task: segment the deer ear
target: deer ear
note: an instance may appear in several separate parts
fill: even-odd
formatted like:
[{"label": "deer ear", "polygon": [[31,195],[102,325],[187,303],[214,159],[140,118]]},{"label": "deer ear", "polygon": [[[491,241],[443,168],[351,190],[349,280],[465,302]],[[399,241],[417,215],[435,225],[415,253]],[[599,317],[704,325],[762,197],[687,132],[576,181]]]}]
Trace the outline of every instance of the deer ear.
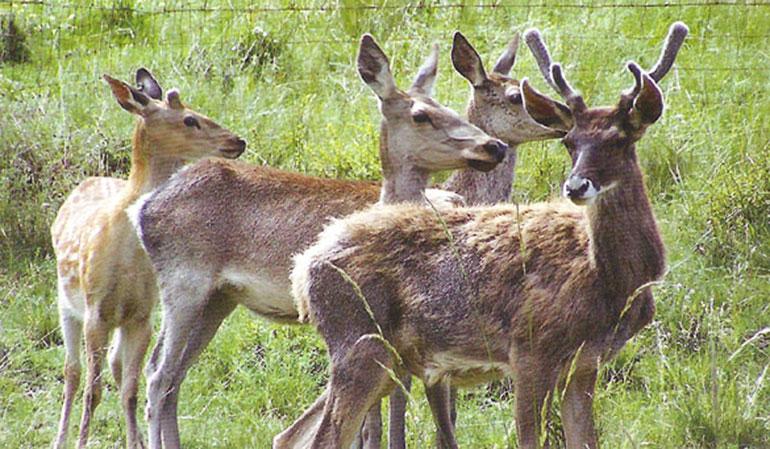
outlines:
[{"label": "deer ear", "polygon": [[492,71],[503,75],[508,75],[514,65],[519,44],[520,37],[518,33],[517,33],[509,44],[506,50],[497,61]]},{"label": "deer ear", "polygon": [[436,78],[438,61],[439,48],[438,44],[434,44],[430,54],[420,68],[416,77],[411,87],[411,90],[419,92],[431,97],[434,83]]},{"label": "deer ear", "polygon": [[569,108],[562,103],[552,99],[545,95],[540,93],[531,87],[527,79],[523,79],[521,85],[522,94],[524,107],[527,113],[537,122],[542,125],[552,129],[567,132],[574,126],[574,118]]},{"label": "deer ear", "polygon": [[103,78],[109,85],[115,98],[121,107],[130,112],[139,115],[145,115],[152,107],[152,103],[150,97],[122,81],[113,78],[105,74]]},{"label": "deer ear", "polygon": [[633,106],[630,112],[630,120],[633,125],[638,128],[649,125],[656,122],[662,114],[664,106],[662,92],[655,82],[648,74],[644,73],[642,76],[642,85],[639,93],[634,100]]},{"label": "deer ear", "polygon": [[451,54],[452,63],[456,70],[464,77],[475,87],[481,86],[487,80],[487,76],[483,67],[481,59],[476,51],[467,40],[460,32],[455,32],[453,40],[453,44]]},{"label": "deer ear", "polygon": [[392,97],[397,91],[393,77],[391,73],[387,57],[377,44],[371,35],[365,33],[361,38],[357,64],[359,74],[365,83],[377,94],[380,99],[386,99]]},{"label": "deer ear", "polygon": [[136,83],[140,91],[146,94],[150,97],[156,100],[161,100],[162,96],[162,89],[159,84],[150,72],[144,68],[139,68],[136,73]]}]

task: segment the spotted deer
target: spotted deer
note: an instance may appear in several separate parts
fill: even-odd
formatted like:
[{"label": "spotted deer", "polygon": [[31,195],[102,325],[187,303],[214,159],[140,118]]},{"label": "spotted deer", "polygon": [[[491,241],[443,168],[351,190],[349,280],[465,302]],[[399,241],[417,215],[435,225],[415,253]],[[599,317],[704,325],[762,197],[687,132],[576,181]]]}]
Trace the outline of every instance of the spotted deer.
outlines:
[{"label": "spotted deer", "polygon": [[[529,449],[541,447],[540,432],[556,387],[562,390],[562,416],[568,449],[597,448],[591,407],[598,368],[653,319],[655,306],[650,286],[665,273],[664,249],[645,189],[634,145],[663,113],[663,95],[657,84],[669,70],[688,30],[682,23],[673,24],[662,55],[652,72],[645,74],[635,62],[627,65],[636,82],[613,107],[589,108],[568,83],[559,64],[549,64],[546,78],[567,103],[560,103],[534,90],[525,79],[521,85],[525,108],[536,121],[567,131],[563,140],[573,164],[562,191],[572,204],[559,201],[517,207],[509,205],[433,210],[406,204],[371,208],[332,222],[319,236],[317,243],[298,256],[290,278],[301,320],[314,324],[329,348],[331,376],[324,392],[284,434],[304,435],[292,448],[348,447],[369,408],[395,386],[389,371],[413,373],[430,386],[449,378],[454,383],[478,383],[502,375],[514,375],[518,446]],[[538,32],[529,36],[535,47],[546,49]]]},{"label": "spotted deer", "polygon": [[[357,72],[378,97],[382,115],[380,153],[384,180],[381,186],[370,182],[324,179],[231,161],[205,161],[180,172],[166,184],[136,206],[137,230],[156,271],[163,310],[163,321],[157,345],[147,366],[149,438],[150,448],[179,448],[179,437],[176,414],[179,389],[189,367],[213,337],[221,323],[239,303],[259,315],[280,322],[296,323],[297,315],[291,295],[288,277],[292,255],[311,243],[328,217],[346,215],[379,200],[386,203],[404,201],[422,203],[424,190],[431,171],[471,167],[489,171],[506,156],[507,146],[469,123],[454,112],[433,100],[430,95],[437,68],[437,47],[422,67],[408,91],[397,89],[387,58],[371,36],[364,35],[360,43]],[[426,195],[434,202],[445,200],[456,201],[457,195],[434,191]]]},{"label": "spotted deer", "polygon": [[130,174],[127,181],[113,178],[89,178],[79,185],[68,197],[59,210],[51,229],[58,273],[58,306],[66,353],[64,399],[55,448],[65,448],[71,411],[81,374],[80,353],[81,337],[85,340],[87,367],[83,409],[78,446],[85,447],[93,414],[101,398],[101,366],[110,333],[118,329],[110,359],[111,370],[119,387],[127,431],[127,446],[132,449],[144,447],[136,419],[138,377],[151,333],[150,313],[158,297],[153,272],[125,212],[128,206],[166,180],[184,163],[208,156],[237,157],[245,150],[245,141],[182,103],[178,90],[170,90],[163,101],[161,87],[148,70],[142,68],[136,72],[137,89],[109,76],[103,75],[120,107],[138,116],[134,132]]}]

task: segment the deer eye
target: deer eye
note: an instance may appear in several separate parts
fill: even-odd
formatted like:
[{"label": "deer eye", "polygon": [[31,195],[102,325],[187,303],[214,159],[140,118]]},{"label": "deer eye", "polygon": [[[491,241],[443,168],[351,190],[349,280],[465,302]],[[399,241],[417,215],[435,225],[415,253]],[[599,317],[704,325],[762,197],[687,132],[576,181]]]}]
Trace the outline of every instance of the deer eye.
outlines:
[{"label": "deer eye", "polygon": [[520,93],[518,92],[514,92],[516,93],[511,93],[507,95],[506,96],[508,100],[512,103],[517,105],[522,104],[522,97]]},{"label": "deer eye", "polygon": [[417,123],[428,123],[430,122],[430,118],[428,114],[424,111],[420,111],[415,113],[412,116],[413,120]]},{"label": "deer eye", "polygon": [[191,116],[188,116],[184,118],[184,124],[188,127],[195,127],[199,129],[200,129],[200,125],[197,119]]}]

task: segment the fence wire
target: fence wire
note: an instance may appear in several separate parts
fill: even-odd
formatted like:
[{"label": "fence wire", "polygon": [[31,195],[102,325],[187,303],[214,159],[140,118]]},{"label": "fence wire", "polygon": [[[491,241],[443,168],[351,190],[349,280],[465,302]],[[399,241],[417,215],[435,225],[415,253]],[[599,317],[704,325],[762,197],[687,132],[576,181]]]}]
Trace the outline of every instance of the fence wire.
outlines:
[{"label": "fence wire", "polygon": [[[231,2],[226,5],[209,5],[208,0],[197,6],[159,4],[151,2],[139,2],[140,6],[130,6],[131,0],[113,0],[111,4],[91,2],[60,2],[40,0],[0,0],[0,18],[15,18],[22,21],[31,14],[39,16],[59,14],[66,19],[82,19],[94,14],[109,13],[111,20],[119,22],[122,15],[138,21],[144,18],[187,24],[191,27],[216,15],[229,18],[246,17],[248,22],[255,22],[266,14],[271,16],[284,15],[287,24],[309,15],[342,14],[346,12],[360,13],[463,10],[509,10],[513,11],[592,10],[602,9],[625,10],[660,10],[675,13],[695,8],[706,8],[708,19],[713,15],[710,11],[741,10],[746,18],[754,11],[770,11],[770,1],[695,0],[637,3],[611,1],[590,3],[580,1],[532,2],[459,2],[437,3],[426,2],[346,5],[344,1],[317,5],[258,5],[236,6]],[[53,39],[48,49],[48,59],[67,60],[125,48],[133,44],[125,44],[125,39],[114,42],[115,33],[131,36],[132,29],[120,29],[120,23],[99,24],[99,30],[91,37],[99,44],[95,46],[68,46],[66,42],[73,26],[63,23],[44,31]],[[748,44],[770,43],[770,33],[754,32],[715,32],[707,23],[689,36],[687,41],[706,48],[729,40],[729,47],[740,48]],[[770,73],[770,67],[763,65],[752,65],[750,61],[737,61],[735,65],[706,66],[689,64],[676,65],[678,70],[706,74],[759,72]],[[163,46],[170,49],[195,51],[197,46],[204,46],[211,52],[231,50],[231,29],[225,28],[218,42],[214,43],[179,36],[179,41],[164,41]],[[16,94],[64,87],[64,81],[22,82],[0,72],[0,96],[7,95],[10,89]],[[289,32],[288,37],[280,39],[280,45],[290,47],[333,45],[355,46],[359,42],[356,37],[334,38],[307,36],[301,38]],[[558,28],[547,32],[549,41],[558,42],[567,40],[584,42],[614,40],[619,38],[613,32],[606,35],[594,33],[584,35],[559,32]],[[388,37],[387,42],[397,44],[413,42],[425,36],[411,35],[407,29],[402,35]],[[654,41],[662,38],[658,33],[622,35],[623,40],[638,41]],[[97,84],[98,79],[76,81],[67,80],[65,85],[74,87]],[[0,41],[7,41],[16,37],[4,27],[0,31]],[[618,68],[598,68],[590,71],[601,73],[615,73]],[[586,71],[576,67],[575,72]],[[0,69],[4,65],[0,57]]]}]

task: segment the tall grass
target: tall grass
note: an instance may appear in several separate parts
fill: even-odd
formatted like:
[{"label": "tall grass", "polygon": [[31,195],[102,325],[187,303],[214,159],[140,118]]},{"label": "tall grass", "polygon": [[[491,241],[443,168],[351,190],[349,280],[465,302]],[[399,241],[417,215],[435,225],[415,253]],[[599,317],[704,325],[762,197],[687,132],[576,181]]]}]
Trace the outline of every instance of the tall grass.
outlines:
[{"label": "tall grass", "polygon": [[[103,72],[130,81],[137,67],[148,66],[166,88],[180,87],[182,99],[248,139],[247,161],[331,177],[378,179],[377,141],[379,116],[372,96],[359,80],[353,67],[358,35],[373,32],[391,58],[398,84],[404,86],[435,40],[443,46],[436,98],[462,110],[469,94],[466,81],[453,73],[448,55],[452,30],[461,29],[490,65],[515,31],[538,26],[572,82],[592,105],[613,103],[632,80],[623,63],[632,58],[647,68],[654,62],[670,22],[683,19],[692,30],[673,71],[662,84],[668,109],[637,148],[669,254],[669,274],[655,293],[659,303],[655,322],[628,344],[617,359],[604,368],[595,403],[603,448],[770,448],[770,334],[770,243],[770,53],[770,6],[744,4],[660,7],[660,1],[646,2],[653,7],[600,7],[587,0],[578,7],[557,7],[574,2],[504,2],[504,7],[478,8],[475,1],[435,3],[470,6],[430,8],[433,2],[375,1],[386,9],[361,9],[357,0],[335,2],[274,0],[242,12],[249,2],[98,0],[86,3],[0,4],[0,15],[14,18],[16,45],[29,50],[27,61],[0,60],[0,408],[1,447],[45,447],[54,436],[61,393],[63,354],[56,318],[55,274],[47,228],[68,191],[89,175],[126,176],[133,118],[118,107],[99,77]],[[269,325],[240,311],[231,318],[191,372],[181,399],[182,438],[187,447],[269,447],[272,436],[292,422],[320,391],[326,376],[326,349],[310,328]],[[462,391],[458,436],[462,447],[515,447],[512,396],[500,385]],[[566,152],[555,142],[530,144],[520,149],[515,192],[516,201],[542,201],[556,195],[569,167]],[[93,447],[116,447],[124,434],[117,391],[110,384],[93,430]],[[419,388],[408,414],[409,447],[427,447],[434,440],[430,414]],[[524,46],[513,71],[549,93]],[[559,446],[559,421],[552,431]],[[298,5],[325,10],[291,10]]]}]

